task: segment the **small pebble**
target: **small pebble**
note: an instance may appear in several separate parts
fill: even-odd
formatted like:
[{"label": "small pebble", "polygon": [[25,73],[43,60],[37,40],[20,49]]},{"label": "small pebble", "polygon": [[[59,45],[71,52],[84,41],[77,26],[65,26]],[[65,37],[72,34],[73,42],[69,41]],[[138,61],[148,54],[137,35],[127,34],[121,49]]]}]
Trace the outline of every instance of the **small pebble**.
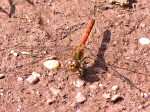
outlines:
[{"label": "small pebble", "polygon": [[0,96],[3,96],[4,94],[4,89],[0,89]]},{"label": "small pebble", "polygon": [[141,93],[141,96],[146,99],[150,98],[150,94],[145,93]]},{"label": "small pebble", "polygon": [[55,102],[56,99],[54,98],[48,98],[47,100],[47,104],[49,104],[49,105]]},{"label": "small pebble", "polygon": [[4,74],[0,74],[0,79],[6,78],[5,77],[5,75]]},{"label": "small pebble", "polygon": [[83,86],[85,83],[83,80],[79,79],[78,79],[73,82],[74,86],[79,88]]},{"label": "small pebble", "polygon": [[86,101],[86,97],[80,92],[78,92],[75,98],[77,103],[82,103]]},{"label": "small pebble", "polygon": [[58,96],[60,93],[61,92],[60,89],[59,89],[52,87],[51,86],[50,90],[54,96]]},{"label": "small pebble", "polygon": [[18,77],[17,80],[18,82],[22,82],[23,80],[23,78],[22,77]]},{"label": "small pebble", "polygon": [[48,60],[43,63],[43,64],[46,68],[50,70],[55,69],[57,69],[60,65],[60,63],[56,60]]},{"label": "small pebble", "polygon": [[117,91],[119,88],[119,86],[117,85],[113,85],[115,86],[112,86],[111,90],[113,91]]},{"label": "small pebble", "polygon": [[39,92],[41,91],[35,91],[35,94],[39,96],[40,97],[43,95]]},{"label": "small pebble", "polygon": [[4,93],[0,93],[0,96],[4,96]]},{"label": "small pebble", "polygon": [[108,99],[112,98],[111,97],[110,93],[105,93],[101,96],[103,96],[103,98]]},{"label": "small pebble", "polygon": [[16,57],[19,55],[16,51],[12,50],[9,52]]},{"label": "small pebble", "polygon": [[37,83],[39,80],[40,74],[36,72],[32,72],[32,76],[31,74],[26,80],[28,83],[33,84]]},{"label": "small pebble", "polygon": [[43,51],[43,54],[47,54],[47,51]]},{"label": "small pebble", "polygon": [[40,77],[40,74],[36,72],[32,72],[32,75],[38,77]]},{"label": "small pebble", "polygon": [[99,89],[105,89],[106,88],[103,84],[99,83],[101,84],[97,85],[101,88]]},{"label": "small pebble", "polygon": [[122,100],[123,100],[123,96],[122,98],[121,96],[117,94],[118,95],[113,95],[111,98],[111,102],[116,103]]},{"label": "small pebble", "polygon": [[149,45],[150,43],[150,39],[146,37],[142,37],[139,39],[139,43],[142,45]]},{"label": "small pebble", "polygon": [[99,86],[101,88],[103,88],[103,84],[100,83]]}]

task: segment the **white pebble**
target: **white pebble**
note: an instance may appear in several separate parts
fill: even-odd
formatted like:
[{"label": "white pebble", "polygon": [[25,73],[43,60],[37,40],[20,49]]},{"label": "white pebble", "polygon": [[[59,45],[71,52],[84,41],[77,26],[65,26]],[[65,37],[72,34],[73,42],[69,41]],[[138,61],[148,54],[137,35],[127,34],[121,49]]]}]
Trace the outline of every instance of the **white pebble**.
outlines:
[{"label": "white pebble", "polygon": [[79,88],[83,86],[85,83],[83,80],[79,79],[78,79],[73,82],[74,86]]},{"label": "white pebble", "polygon": [[4,74],[0,74],[0,79],[6,78],[5,77],[5,75]]},{"label": "white pebble", "polygon": [[15,56],[16,58],[19,54],[16,52],[12,54]]},{"label": "white pebble", "polygon": [[55,69],[57,69],[60,65],[60,63],[56,60],[48,60],[43,63],[43,64],[46,68],[50,70]]},{"label": "white pebble", "polygon": [[59,89],[52,87],[51,86],[50,90],[54,96],[58,96],[60,93],[60,89]]},{"label": "white pebble", "polygon": [[0,96],[3,96],[4,94],[4,89],[0,89]]},{"label": "white pebble", "polygon": [[0,93],[0,96],[4,96],[4,93]]},{"label": "white pebble", "polygon": [[10,53],[16,57],[19,55],[15,50],[11,50]]},{"label": "white pebble", "polygon": [[36,72],[32,72],[32,75],[39,78],[40,76],[40,74]]},{"label": "white pebble", "polygon": [[103,86],[104,85],[100,83],[99,86],[100,87],[102,88]]},{"label": "white pebble", "polygon": [[142,45],[149,45],[150,43],[150,39],[146,37],[142,37],[139,39],[139,43]]},{"label": "white pebble", "polygon": [[119,86],[117,85],[113,85],[115,86],[112,86],[111,90],[113,91],[117,91],[119,88]]},{"label": "white pebble", "polygon": [[32,72],[32,76],[31,74],[26,80],[28,83],[33,84],[37,83],[39,80],[40,74],[35,72]]},{"label": "white pebble", "polygon": [[86,101],[86,97],[80,92],[78,92],[75,98],[77,103],[84,103],[82,102]]},{"label": "white pebble", "polygon": [[101,96],[103,96],[103,98],[108,99],[112,98],[111,97],[110,93],[105,93]]}]

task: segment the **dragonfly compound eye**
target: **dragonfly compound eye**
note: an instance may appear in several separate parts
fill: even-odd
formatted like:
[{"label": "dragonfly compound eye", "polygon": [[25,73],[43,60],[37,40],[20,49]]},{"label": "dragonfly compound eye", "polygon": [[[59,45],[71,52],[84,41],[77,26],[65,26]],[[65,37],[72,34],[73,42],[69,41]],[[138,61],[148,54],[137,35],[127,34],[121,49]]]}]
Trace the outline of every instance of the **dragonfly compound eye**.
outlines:
[{"label": "dragonfly compound eye", "polygon": [[68,63],[69,64],[69,68],[71,71],[75,71],[79,70],[80,67],[80,63],[77,61],[73,60]]}]

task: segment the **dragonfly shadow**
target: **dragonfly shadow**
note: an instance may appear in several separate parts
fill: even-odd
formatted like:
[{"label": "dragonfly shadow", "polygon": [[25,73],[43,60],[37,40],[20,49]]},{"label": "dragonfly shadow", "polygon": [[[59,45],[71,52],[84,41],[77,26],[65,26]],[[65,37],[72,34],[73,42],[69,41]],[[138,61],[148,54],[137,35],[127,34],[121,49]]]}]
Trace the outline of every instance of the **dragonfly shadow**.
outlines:
[{"label": "dragonfly shadow", "polygon": [[83,76],[81,76],[81,80],[82,79],[89,82],[94,82],[99,80],[99,77],[95,74],[99,73],[104,74],[108,69],[106,64],[105,61],[104,55],[108,47],[108,45],[110,41],[111,37],[111,32],[108,30],[106,30],[103,35],[103,38],[101,43],[100,44],[99,50],[98,51],[97,56],[94,62],[94,64],[88,67],[84,68],[83,72]]}]

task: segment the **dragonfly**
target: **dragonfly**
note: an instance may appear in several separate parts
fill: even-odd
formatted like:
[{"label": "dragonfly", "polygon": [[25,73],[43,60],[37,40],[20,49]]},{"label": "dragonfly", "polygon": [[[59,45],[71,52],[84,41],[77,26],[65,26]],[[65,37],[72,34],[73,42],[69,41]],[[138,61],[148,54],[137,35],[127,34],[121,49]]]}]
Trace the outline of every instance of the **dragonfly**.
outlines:
[{"label": "dragonfly", "polygon": [[83,71],[82,71],[84,68],[84,63],[85,65],[84,59],[85,61],[86,57],[84,57],[84,51],[86,44],[87,41],[90,33],[94,25],[95,21],[94,19],[90,19],[88,23],[87,27],[84,33],[83,32],[83,37],[82,35],[81,40],[78,46],[74,48],[76,49],[73,50],[73,54],[72,61],[70,61],[69,66],[70,70],[75,71],[79,71],[81,76],[82,74],[83,76]]},{"label": "dragonfly", "polygon": [[[104,53],[106,50],[108,46],[107,44],[109,43],[110,39],[110,35],[111,35],[109,30],[105,31],[103,37],[106,37],[104,38],[103,38],[96,58],[92,60],[94,61],[94,62],[92,66],[88,66],[87,59],[88,61],[88,57],[85,56],[86,52],[86,44],[88,43],[88,39],[91,31],[94,25],[95,21],[94,19],[90,19],[88,22],[84,32],[80,39],[81,39],[79,43],[74,47],[65,48],[65,46],[54,46],[54,48],[50,48],[50,46],[48,50],[44,45],[42,48],[36,47],[31,47],[31,48],[21,45],[24,43],[17,44],[14,48],[22,47],[23,49],[27,49],[32,52],[29,53],[17,51],[17,53],[21,55],[23,54],[25,56],[18,56],[11,59],[9,58],[13,57],[11,55],[7,55],[4,59],[1,64],[1,68],[0,69],[2,73],[18,73],[23,73],[25,74],[32,71],[34,67],[36,68],[40,66],[44,59],[48,58],[52,54],[54,54],[50,52],[54,52],[55,55],[56,53],[56,58],[58,55],[58,59],[63,59],[60,61],[67,61],[66,66],[65,64],[65,69],[74,73],[76,72],[80,75],[78,76],[88,76],[89,72],[92,72],[93,74],[93,67],[96,66],[101,66],[98,68],[103,68],[105,73],[106,70],[107,72],[108,67],[114,70],[115,72],[116,67],[108,63],[106,64],[104,57]],[[127,78],[120,74],[119,78],[120,77],[125,81],[126,81],[132,85],[133,85],[130,80],[127,79]],[[1,47],[0,52],[7,52],[12,48],[6,48],[2,49]],[[7,62],[10,61],[6,66],[5,62]],[[14,64],[13,60],[16,60]],[[24,73],[24,70],[26,70],[26,73]],[[116,74],[119,74],[117,71],[116,71]],[[131,71],[131,70],[129,71],[134,72],[136,71]],[[48,51],[48,53],[46,52],[44,51]],[[62,65],[61,68],[63,67]]]}]

